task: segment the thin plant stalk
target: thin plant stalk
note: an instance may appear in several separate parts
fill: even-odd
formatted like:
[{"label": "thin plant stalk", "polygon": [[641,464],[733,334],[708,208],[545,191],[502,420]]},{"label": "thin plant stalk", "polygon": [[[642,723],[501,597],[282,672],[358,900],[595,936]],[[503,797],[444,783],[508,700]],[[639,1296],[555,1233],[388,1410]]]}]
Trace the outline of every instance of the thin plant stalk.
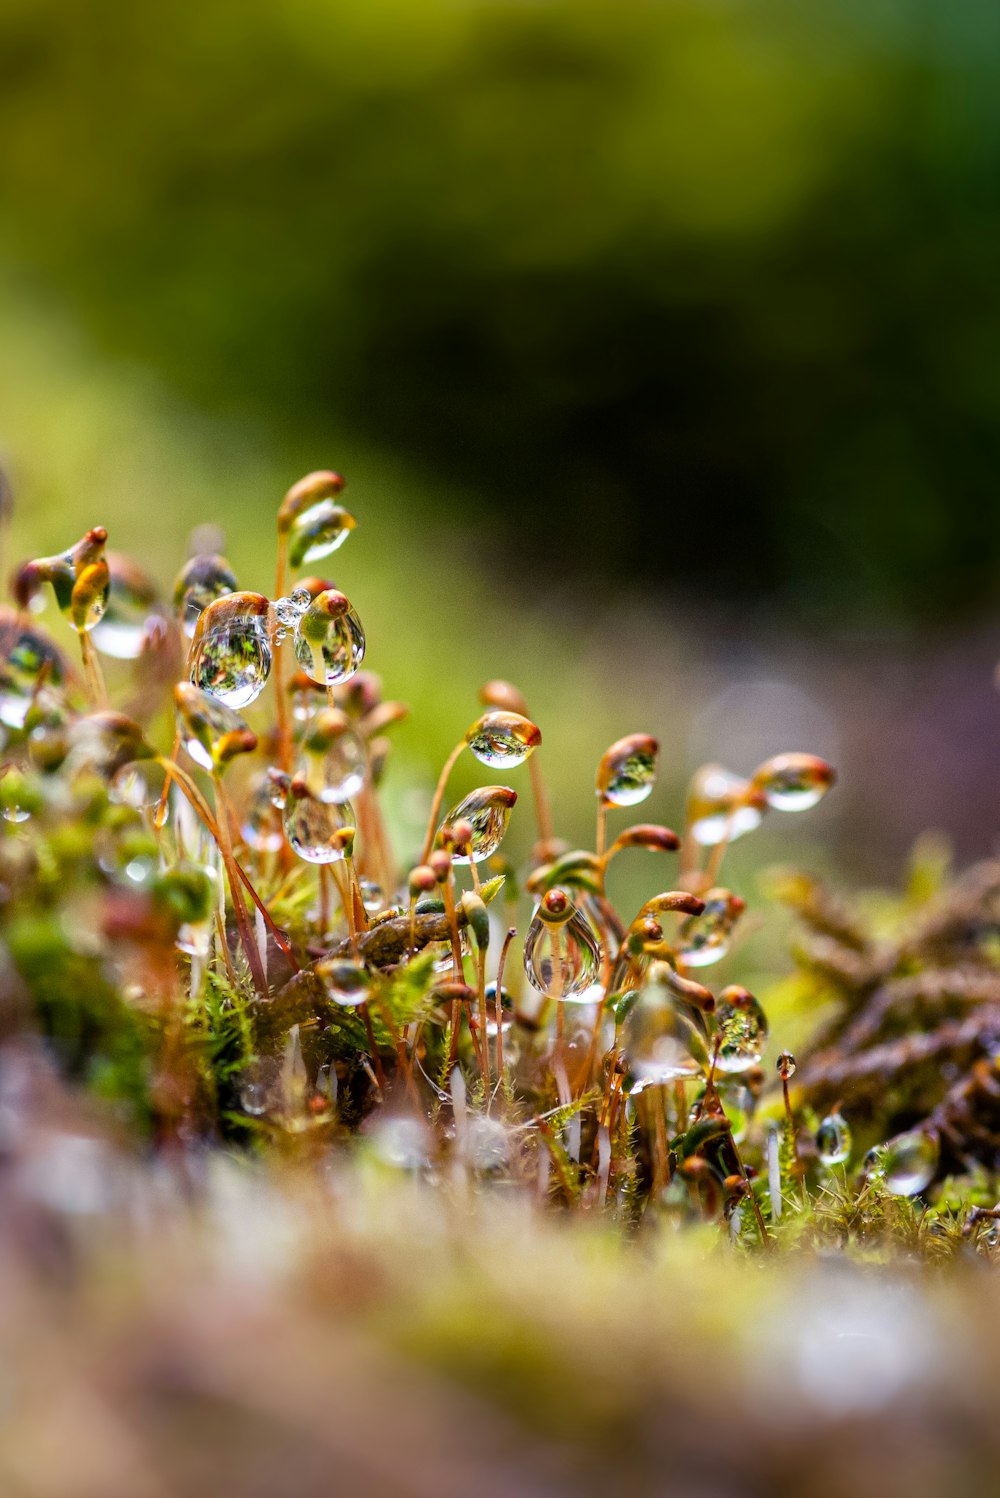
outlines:
[{"label": "thin plant stalk", "polygon": [[220,776],[215,771],[212,776],[216,802],[216,835],[229,883],[235,917],[241,940],[255,984],[262,997],[267,997],[268,986],[254,932],[251,927],[243,893],[242,883],[236,866],[228,820],[223,802]]},{"label": "thin plant stalk", "polygon": [[464,737],[453,749],[445,762],[437,783],[431,808],[420,863],[426,863],[431,851],[445,789],[452,770],[463,750],[467,747]]},{"label": "thin plant stalk", "polygon": [[95,711],[102,711],[108,707],[108,699],[106,685],[98,656],[89,632],[82,629],[79,633],[83,666],[88,695]]}]

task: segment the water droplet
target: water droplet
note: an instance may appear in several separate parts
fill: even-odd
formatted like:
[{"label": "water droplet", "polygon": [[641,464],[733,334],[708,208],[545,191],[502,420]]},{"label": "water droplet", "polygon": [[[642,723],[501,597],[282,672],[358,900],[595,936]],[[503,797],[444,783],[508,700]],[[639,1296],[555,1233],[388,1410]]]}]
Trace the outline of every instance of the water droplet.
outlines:
[{"label": "water droplet", "polygon": [[238,590],[238,581],[229,564],[222,556],[211,554],[200,554],[191,558],[182,569],[175,582],[173,600],[185,635],[190,638],[194,635],[200,615],[211,603]]},{"label": "water droplet", "polygon": [[173,897],[172,903],[176,909],[197,908],[198,917],[181,923],[175,943],[178,950],[193,957],[205,958],[208,954],[214,929],[214,912],[218,905],[220,886],[217,871],[210,865],[184,861],[168,872],[172,877],[170,887]]},{"label": "water droplet", "polygon": [[362,790],[368,774],[367,750],[364,742],[341,710],[328,708],[317,713],[307,726],[303,739],[303,753],[298,773],[307,783],[312,794],[322,801],[339,803],[350,800]]},{"label": "water droplet", "polygon": [[307,588],[297,588],[288,596],[275,600],[272,606],[275,616],[285,630],[293,630],[309,606],[313,597]]},{"label": "water droplet", "polygon": [[276,1057],[264,1057],[251,1062],[241,1070],[239,1076],[238,1093],[242,1109],[251,1116],[262,1116],[277,1106],[280,1101],[279,1074],[279,1063]]},{"label": "water droplet", "polygon": [[415,1172],[425,1169],[429,1163],[434,1142],[425,1120],[415,1116],[391,1116],[379,1116],[365,1129],[365,1133],[376,1156],[383,1164],[397,1170]]},{"label": "water droplet", "polygon": [[786,1050],[781,1052],[777,1059],[776,1068],[779,1078],[783,1081],[788,1081],[793,1077],[797,1069],[796,1059],[793,1053]]},{"label": "water droplet", "polygon": [[706,765],[697,771],[689,788],[687,803],[687,818],[691,834],[701,846],[715,846],[724,841],[734,841],[760,826],[766,804],[763,793],[753,788],[749,781],[717,765]]},{"label": "water droplet", "polygon": [[125,766],[135,761],[151,758],[153,751],[146,743],[140,725],[122,714],[106,711],[82,716],[71,724],[69,735],[74,769],[88,768],[109,779]]},{"label": "water droplet", "polygon": [[716,1088],[729,1122],[733,1139],[738,1145],[746,1138],[756,1105],[753,1095],[748,1088],[739,1083],[723,1082]]},{"label": "water droplet", "polygon": [[885,1145],[875,1145],[867,1151],[862,1163],[862,1172],[866,1180],[871,1179],[881,1181],[884,1176],[884,1161]]},{"label": "water droplet", "polygon": [[271,670],[272,654],[267,625],[268,602],[262,595],[249,592],[238,592],[223,597],[208,605],[199,616],[192,645],[190,675],[191,682],[232,709],[240,710],[256,700],[265,687]]},{"label": "water droplet", "polygon": [[508,1032],[513,1022],[513,1014],[514,1006],[512,997],[506,988],[501,988],[499,1007],[497,1001],[497,985],[495,981],[486,985],[485,994],[487,1013],[486,1031],[491,1038],[495,1038],[499,1029],[504,1035]]},{"label": "water droplet", "polygon": [[241,1083],[239,1090],[240,1105],[246,1113],[253,1116],[263,1115],[267,1111],[269,1099],[267,1083],[253,1078],[248,1078]]},{"label": "water droplet", "polygon": [[462,1145],[462,1155],[466,1164],[475,1171],[486,1174],[501,1170],[507,1165],[511,1151],[511,1135],[509,1129],[500,1120],[484,1115],[470,1114],[466,1120]]},{"label": "water droplet", "polygon": [[340,834],[356,827],[356,819],[349,803],[338,804],[321,801],[311,794],[305,782],[298,778],[292,781],[287,795],[283,819],[286,838],[297,855],[305,861],[318,864],[333,863],[345,858],[345,843]]},{"label": "water droplet", "polygon": [[633,1081],[632,1092],[704,1075],[708,1068],[709,1059],[705,1040],[690,1014],[678,1002],[665,981],[665,964],[655,963],[651,968],[622,1026],[621,1040]]},{"label": "water droplet", "polygon": [[[487,786],[475,790],[452,809],[442,824],[442,828],[465,820],[473,826],[468,853],[453,853],[454,864],[479,863],[492,856],[506,833],[511,811],[517,800],[516,793],[510,788],[499,786]],[[441,828],[439,828],[435,846],[441,846]]]},{"label": "water droplet", "polygon": [[495,768],[515,767],[523,763],[541,742],[541,735],[537,726],[525,717],[515,712],[493,711],[485,714],[472,725],[466,733],[466,741],[471,751],[482,763]]},{"label": "water droplet", "polygon": [[799,753],[786,753],[771,758],[757,769],[751,783],[763,793],[769,806],[778,810],[791,812],[807,810],[815,806],[834,783],[835,775],[831,766],[825,761],[811,754]]},{"label": "water droplet", "polygon": [[371,977],[365,969],[356,963],[347,959],[329,958],[317,963],[315,970],[323,983],[332,1002],[343,1008],[354,1008],[366,1002],[370,996],[372,987]]},{"label": "water droplet", "polygon": [[897,1136],[882,1147],[880,1165],[886,1189],[893,1195],[912,1196],[924,1190],[932,1181],[937,1170],[940,1152],[937,1137],[919,1130],[915,1130]]},{"label": "water droplet", "polygon": [[[384,912],[387,908],[386,896],[384,890],[373,880],[366,878],[361,878],[358,882],[359,890],[366,913],[370,916],[375,916]],[[393,915],[401,915],[405,913],[403,907],[390,907]]]},{"label": "water droplet", "polygon": [[46,581],[52,585],[58,606],[79,633],[91,631],[100,620],[106,607],[110,580],[105,551],[108,533],[104,527],[95,527],[84,535],[74,547],[62,554],[36,559],[25,564],[16,575],[14,589],[18,604],[23,608],[31,606]]},{"label": "water droplet", "polygon": [[851,1129],[842,1114],[836,1112],[825,1117],[816,1131],[816,1146],[819,1157],[823,1165],[829,1167],[844,1163],[850,1156],[852,1144]]},{"label": "water droplet", "polygon": [[732,932],[745,907],[745,902],[729,890],[720,888],[709,891],[705,896],[705,908],[702,914],[688,919],[681,925],[676,945],[677,956],[685,966],[694,967],[706,966],[719,961],[728,954]]},{"label": "water droplet", "polygon": [[605,803],[618,807],[630,807],[642,802],[650,795],[655,781],[657,756],[659,747],[657,740],[649,735],[640,733],[627,736],[617,741],[606,750],[599,764],[596,780],[596,792]]},{"label": "water droplet", "polygon": [[238,753],[251,751],[256,745],[256,737],[236,712],[215,697],[187,683],[178,683],[175,689],[178,723],[184,747],[196,764],[209,771],[220,768]]},{"label": "water droplet", "polygon": [[281,822],[273,798],[273,784],[266,773],[253,781],[241,824],[241,834],[246,845],[259,853],[275,853],[283,846],[284,838]]},{"label": "water droplet", "polygon": [[715,1009],[715,1031],[718,1042],[716,1068],[722,1073],[736,1073],[745,1071],[759,1064],[767,1041],[768,1025],[765,1013],[758,1000],[745,989],[736,984],[723,990]]},{"label": "water droplet", "polygon": [[109,589],[106,609],[92,632],[93,644],[105,655],[119,659],[138,659],[149,637],[149,631],[156,618],[156,589],[151,580],[127,558],[115,553],[109,553],[107,559],[109,571]]},{"label": "water droplet", "polygon": [[528,930],[523,951],[524,968],[529,981],[538,992],[564,1000],[581,1002],[581,996],[594,984],[600,965],[600,946],[598,936],[584,914],[574,908],[568,918],[557,925],[546,920],[536,911]]},{"label": "water droplet", "polygon": [[0,722],[17,730],[23,727],[39,684],[44,681],[55,688],[65,681],[65,665],[61,652],[39,629],[24,625],[13,610],[0,606]]},{"label": "water droplet", "polygon": [[114,773],[109,788],[109,800],[141,811],[151,809],[157,806],[162,795],[165,772],[159,764],[152,760],[127,763]]},{"label": "water droplet", "polygon": [[317,472],[299,481],[287,494],[279,513],[279,528],[287,535],[289,562],[293,570],[310,564],[330,554],[341,546],[357,523],[353,516],[336,501],[344,486],[343,478],[332,472]]},{"label": "water droplet", "polygon": [[301,617],[295,629],[294,648],[296,657],[303,671],[314,681],[330,686],[346,681],[355,674],[364,657],[366,645],[365,636],[361,621],[344,594],[332,589],[318,595]]}]

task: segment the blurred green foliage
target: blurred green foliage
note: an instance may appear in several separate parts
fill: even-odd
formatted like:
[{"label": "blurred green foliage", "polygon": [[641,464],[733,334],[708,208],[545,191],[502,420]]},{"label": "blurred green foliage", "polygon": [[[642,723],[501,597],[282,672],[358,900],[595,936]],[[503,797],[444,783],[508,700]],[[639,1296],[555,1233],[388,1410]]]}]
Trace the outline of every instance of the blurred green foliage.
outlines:
[{"label": "blurred green foliage", "polygon": [[862,604],[915,613],[963,607],[991,593],[1000,554],[1000,510],[991,502],[1000,431],[1000,320],[995,262],[1000,210],[1000,12],[986,0],[759,0],[623,0],[509,4],[509,0],[212,0],[166,12],[117,0],[6,0],[0,15],[0,244],[9,260],[81,318],[106,351],[150,366],[204,411],[233,414],[256,443],[278,442],[295,470],[374,443],[415,477],[405,496],[419,511],[471,489],[461,520],[541,569],[629,572],[653,586],[769,595],[820,608]]}]

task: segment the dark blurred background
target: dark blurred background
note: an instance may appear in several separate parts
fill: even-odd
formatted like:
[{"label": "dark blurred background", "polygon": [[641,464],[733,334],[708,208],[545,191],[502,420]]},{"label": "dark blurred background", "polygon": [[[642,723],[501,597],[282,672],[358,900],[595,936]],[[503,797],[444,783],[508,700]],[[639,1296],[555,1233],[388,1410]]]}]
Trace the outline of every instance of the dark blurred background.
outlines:
[{"label": "dark blurred background", "polygon": [[[701,749],[699,724],[732,687],[753,721],[853,757],[856,820],[841,835],[853,847],[876,813],[892,857],[927,822],[943,824],[972,853],[993,835],[996,720],[990,682],[1000,561],[1000,274],[1000,8],[986,0],[661,0],[210,0],[169,11],[112,0],[5,0],[0,13],[0,254],[8,332],[0,377],[0,436],[40,528],[114,485],[186,526],[216,505],[268,538],[276,496],[301,469],[344,461],[377,498],[386,631],[402,587],[475,597],[484,574],[501,615],[560,638],[559,660],[594,659],[629,714],[637,680],[668,738],[684,697],[677,775]],[[482,660],[478,673],[552,674],[551,642]],[[415,587],[392,563],[393,541],[442,564]],[[753,707],[760,680],[788,690],[797,710]],[[175,462],[200,478],[165,485],[163,468]]]}]

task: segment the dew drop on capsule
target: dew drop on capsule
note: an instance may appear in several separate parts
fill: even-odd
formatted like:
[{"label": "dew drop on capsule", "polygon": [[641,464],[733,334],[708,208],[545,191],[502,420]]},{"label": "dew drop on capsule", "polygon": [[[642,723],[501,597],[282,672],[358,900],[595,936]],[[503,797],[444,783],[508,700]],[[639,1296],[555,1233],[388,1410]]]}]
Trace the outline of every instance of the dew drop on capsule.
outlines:
[{"label": "dew drop on capsule", "polygon": [[653,789],[659,745],[656,739],[647,734],[640,733],[627,736],[617,741],[606,750],[599,764],[596,780],[596,793],[606,804],[618,807],[631,807],[647,799]]},{"label": "dew drop on capsule", "polygon": [[184,922],[179,928],[175,943],[177,949],[181,952],[196,958],[204,958],[208,954],[214,929],[214,912],[217,907],[220,887],[217,871],[212,865],[189,862],[176,867],[175,872],[182,873],[186,881],[193,884],[198,902],[204,909],[205,913],[194,920]]},{"label": "dew drop on capsule", "polygon": [[280,850],[285,841],[278,812],[273,800],[273,783],[266,774],[256,779],[251,788],[249,797],[241,822],[241,834],[246,845],[257,853],[274,853]]},{"label": "dew drop on capsule", "polygon": [[516,767],[524,762],[541,742],[541,733],[535,724],[519,713],[499,710],[486,713],[469,728],[466,734],[466,742],[473,755],[483,763],[494,768]]},{"label": "dew drop on capsule", "polygon": [[720,1083],[717,1091],[730,1125],[733,1141],[739,1144],[746,1138],[755,1107],[755,1101],[749,1088],[739,1083]]},{"label": "dew drop on capsule", "polygon": [[773,757],[760,766],[752,778],[752,785],[762,792],[771,808],[787,812],[804,811],[814,807],[834,783],[835,773],[827,762],[814,755],[803,753],[787,753]]},{"label": "dew drop on capsule", "polygon": [[184,633],[189,639],[194,635],[200,614],[213,602],[238,590],[238,581],[228,562],[222,556],[215,554],[198,554],[190,559],[180,571],[174,585],[173,602]]},{"label": "dew drop on capsule", "polygon": [[287,493],[280,509],[278,519],[279,531],[287,536],[288,558],[294,570],[328,556],[341,545],[358,522],[337,500],[345,485],[341,476],[333,471],[318,471],[299,480]]},{"label": "dew drop on capsule", "polygon": [[787,1082],[794,1076],[797,1069],[797,1063],[794,1054],[788,1050],[784,1050],[779,1054],[776,1064],[776,1069],[779,1077],[783,1082]]},{"label": "dew drop on capsule", "polygon": [[156,588],[146,574],[127,558],[115,553],[108,553],[109,589],[106,608],[92,632],[92,639],[97,649],[109,657],[128,660],[137,659],[150,637],[150,630],[156,619]]},{"label": "dew drop on capsule", "polygon": [[344,594],[331,588],[318,595],[302,615],[295,626],[294,651],[301,668],[312,680],[327,686],[333,686],[350,679],[357,671],[364,657],[366,644],[364,631],[360,619]]},{"label": "dew drop on capsule", "polygon": [[767,804],[762,792],[752,787],[749,781],[717,765],[705,765],[696,772],[689,787],[687,803],[687,820],[692,837],[703,847],[713,847],[725,841],[732,842],[754,830],[760,825]]},{"label": "dew drop on capsule", "polygon": [[704,1038],[691,1018],[676,1001],[667,984],[662,981],[664,964],[652,964],[644,983],[622,1026],[621,1043],[633,1081],[632,1092],[704,1075],[708,1068],[708,1057]]},{"label": "dew drop on capsule", "polygon": [[371,978],[364,968],[350,960],[328,959],[317,965],[316,971],[322,982],[331,1001],[341,1007],[356,1008],[367,1001],[371,992]]},{"label": "dew drop on capsule", "polygon": [[720,888],[709,891],[705,896],[705,909],[700,915],[690,917],[680,927],[676,947],[678,957],[685,966],[692,967],[706,966],[719,961],[728,954],[733,930],[745,907],[745,902],[729,890]]},{"label": "dew drop on capsule", "polygon": [[514,1008],[513,999],[505,987],[500,987],[498,1000],[498,987],[495,981],[486,985],[485,992],[487,1014],[486,1033],[493,1039],[499,1032],[506,1034],[512,1026]]},{"label": "dew drop on capsule", "polygon": [[18,729],[24,726],[28,713],[42,680],[54,687],[59,687],[65,679],[65,664],[61,653],[42,631],[32,625],[25,625],[14,610],[0,605],[0,723]]},{"label": "dew drop on capsule", "polygon": [[353,810],[348,803],[339,804],[322,802],[311,794],[303,781],[297,779],[291,782],[284,807],[283,822],[286,837],[294,852],[306,862],[323,864],[341,861],[345,856],[345,846],[338,834],[356,826]]},{"label": "dew drop on capsule", "polygon": [[210,772],[222,766],[237,753],[248,752],[256,747],[256,738],[236,712],[220,700],[188,683],[179,683],[175,688],[178,726],[183,745],[194,762]]},{"label": "dew drop on capsule", "polygon": [[298,773],[307,783],[312,794],[322,801],[339,803],[350,800],[362,790],[368,774],[368,759],[365,744],[344,713],[338,709],[326,708],[317,713],[307,726],[303,738],[303,753]]},{"label": "dew drop on capsule", "polygon": [[531,985],[540,992],[563,1001],[589,1002],[590,996],[587,992],[594,984],[600,964],[600,945],[598,937],[586,916],[575,907],[565,891],[556,888],[547,892],[532,919],[526,936],[523,954],[524,970]]},{"label": "dew drop on capsule", "polygon": [[718,1044],[716,1067],[722,1073],[736,1073],[745,1071],[759,1064],[767,1041],[768,1025],[765,1013],[758,1000],[744,988],[734,985],[723,990],[715,1009],[715,1031]]},{"label": "dew drop on capsule", "polygon": [[836,1112],[825,1117],[820,1124],[816,1133],[816,1146],[818,1155],[823,1165],[829,1168],[843,1163],[851,1156],[852,1138],[849,1126],[842,1114]]},{"label": "dew drop on capsule", "polygon": [[251,704],[263,691],[271,671],[272,654],[267,625],[268,602],[262,595],[249,592],[238,592],[223,597],[208,605],[199,616],[192,645],[190,679],[194,684],[232,709],[239,710]]},{"label": "dew drop on capsule", "polygon": [[453,853],[453,862],[457,864],[480,863],[493,855],[499,846],[507,830],[511,811],[517,800],[516,793],[510,787],[488,786],[475,790],[450,811],[438,832],[439,839],[443,829],[464,820],[471,824],[472,832],[467,851]]},{"label": "dew drop on capsule", "polygon": [[940,1152],[937,1137],[920,1130],[915,1130],[897,1136],[882,1147],[880,1164],[885,1187],[892,1195],[911,1196],[924,1190],[932,1181],[937,1170]]}]

